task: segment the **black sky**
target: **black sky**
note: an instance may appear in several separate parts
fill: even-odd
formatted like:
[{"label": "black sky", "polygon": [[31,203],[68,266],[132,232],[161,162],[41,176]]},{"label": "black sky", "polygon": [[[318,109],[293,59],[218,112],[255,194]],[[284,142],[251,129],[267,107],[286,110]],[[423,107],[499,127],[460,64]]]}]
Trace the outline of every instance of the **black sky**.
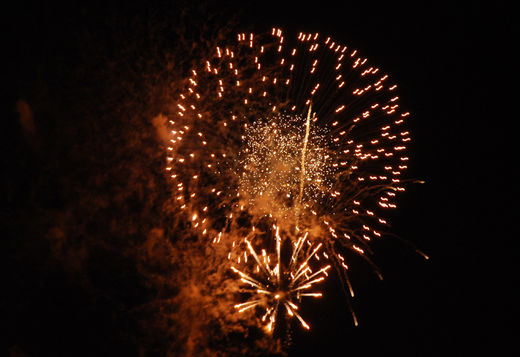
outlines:
[{"label": "black sky", "polygon": [[[245,5],[241,2],[208,2],[207,11],[220,18],[214,21],[226,25],[226,18],[233,18],[237,28],[264,30],[276,26],[293,31],[318,31],[354,46],[389,73],[399,83],[402,102],[414,115],[409,124],[412,134],[410,175],[427,183],[411,187],[400,201],[400,208],[393,218],[393,232],[421,247],[432,259],[425,261],[397,239],[377,243],[376,259],[386,277],[382,283],[366,268],[353,276],[359,294],[353,302],[361,325],[354,329],[340,290],[331,285],[329,297],[307,313],[314,329],[310,334],[295,327],[290,355],[306,355],[313,351],[322,355],[385,355],[414,356],[510,354],[514,329],[507,326],[518,313],[514,291],[517,254],[513,247],[516,237],[518,179],[514,127],[518,115],[509,113],[508,106],[514,102],[512,47],[519,28],[510,8],[500,3],[469,2],[449,3],[344,2],[339,5],[327,1],[303,2],[262,1]],[[139,340],[131,343],[124,339],[140,330],[119,306],[147,299],[145,293],[135,287],[145,283],[133,279],[127,261],[113,252],[90,267],[89,274],[109,275],[112,294],[92,300],[92,293],[71,282],[66,273],[48,262],[49,248],[37,238],[41,231],[29,218],[35,214],[34,199],[53,210],[68,201],[54,195],[61,189],[37,186],[44,198],[31,194],[41,175],[61,175],[30,157],[34,150],[24,140],[15,107],[18,98],[45,104],[39,110],[66,115],[71,111],[51,108],[67,107],[66,95],[61,103],[46,103],[42,99],[56,88],[68,92],[67,71],[85,59],[77,57],[77,33],[92,33],[91,45],[104,36],[106,18],[113,18],[123,26],[131,26],[135,17],[147,18],[171,11],[173,26],[191,26],[172,14],[183,8],[184,3],[134,4],[108,1],[102,4],[78,5],[26,1],[4,12],[9,48],[3,56],[8,58],[7,112],[4,116],[4,159],[7,206],[1,211],[7,224],[6,250],[11,269],[4,269],[8,287],[2,294],[2,323],[7,342],[0,347],[14,356],[66,355],[77,347],[80,355],[139,354]],[[35,115],[36,128],[59,141],[74,128],[74,124],[53,120],[39,122]],[[92,176],[97,167],[84,167],[81,175]],[[63,152],[64,166],[77,163]],[[63,343],[67,348],[54,348],[55,343]],[[94,58],[87,66],[96,69]],[[101,190],[91,195],[110,194]]]}]

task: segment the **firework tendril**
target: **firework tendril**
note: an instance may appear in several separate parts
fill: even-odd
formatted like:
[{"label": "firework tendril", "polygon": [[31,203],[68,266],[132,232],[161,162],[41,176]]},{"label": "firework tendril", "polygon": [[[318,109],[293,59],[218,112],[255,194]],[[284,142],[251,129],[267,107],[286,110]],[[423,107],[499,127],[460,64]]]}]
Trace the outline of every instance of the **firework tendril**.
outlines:
[{"label": "firework tendril", "polygon": [[[257,311],[246,316],[256,317],[269,333],[275,328],[277,316],[283,308],[290,318],[295,315],[305,329],[310,327],[298,311],[298,304],[302,297],[320,297],[321,293],[309,290],[327,277],[329,268],[334,268],[352,298],[354,293],[349,277],[348,252],[358,255],[368,262],[381,278],[379,270],[372,260],[371,240],[381,238],[388,225],[383,212],[396,208],[396,196],[404,191],[407,181],[402,175],[408,167],[407,145],[412,138],[404,123],[410,113],[400,108],[397,87],[390,78],[355,50],[317,33],[300,33],[294,38],[285,37],[281,30],[275,28],[268,34],[239,33],[236,40],[218,45],[213,56],[194,69],[186,82],[186,89],[172,107],[169,119],[171,138],[168,148],[167,169],[176,191],[175,200],[190,232],[209,243],[226,246],[230,267],[239,281],[237,290],[245,301],[233,302],[237,313]],[[357,320],[354,311],[350,308],[356,326]]]}]

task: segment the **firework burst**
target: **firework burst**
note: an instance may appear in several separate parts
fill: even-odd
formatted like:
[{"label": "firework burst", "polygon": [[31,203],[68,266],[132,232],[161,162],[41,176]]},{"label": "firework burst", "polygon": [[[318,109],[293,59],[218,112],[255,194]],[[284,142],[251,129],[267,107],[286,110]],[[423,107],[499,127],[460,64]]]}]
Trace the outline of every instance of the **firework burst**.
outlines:
[{"label": "firework burst", "polygon": [[275,235],[276,247],[276,253],[274,257],[267,255],[264,248],[260,257],[257,253],[248,239],[243,240],[247,246],[244,256],[244,263],[247,263],[247,252],[252,256],[255,264],[251,267],[252,274],[247,274],[233,266],[230,268],[240,276],[242,282],[247,285],[246,291],[250,296],[250,300],[234,305],[240,313],[258,306],[263,308],[264,313],[260,320],[266,324],[266,330],[271,333],[276,323],[276,319],[280,307],[284,307],[290,317],[296,316],[304,328],[309,329],[310,327],[299,314],[297,302],[303,297],[321,297],[322,293],[307,291],[315,284],[324,280],[330,265],[323,267],[314,273],[310,265],[310,261],[313,256],[318,253],[321,247],[321,243],[314,247],[309,243],[308,248],[305,244],[308,234],[301,236],[295,243],[291,243],[291,255],[287,262],[283,261],[281,252],[282,240],[277,226]]},{"label": "firework burst", "polygon": [[[281,235],[291,243],[298,258],[303,240],[322,249],[312,250],[304,259],[331,262],[351,294],[355,296],[349,279],[346,252],[350,251],[364,258],[381,275],[371,258],[370,241],[381,237],[387,224],[382,212],[396,208],[396,195],[406,190],[403,174],[409,164],[405,149],[411,138],[404,122],[410,114],[400,107],[396,84],[385,74],[355,50],[317,33],[300,33],[295,39],[285,37],[280,29],[273,29],[269,35],[238,34],[236,43],[231,41],[216,48],[215,55],[193,70],[170,115],[171,141],[168,150],[168,171],[177,190],[175,199],[193,233],[212,243],[222,244],[229,248],[228,258],[234,263],[244,263],[248,254],[254,257],[256,268],[264,273],[262,280],[232,266],[243,282],[256,291],[252,299],[236,306],[241,310],[264,306],[269,327],[273,324],[280,304],[299,318],[303,326],[308,326],[296,311],[295,302],[317,274],[327,273],[323,268],[312,274],[308,269],[289,265],[282,273],[280,258],[272,269],[266,255],[258,256],[248,238],[256,226],[275,226],[278,255]],[[272,239],[260,239],[260,245],[270,246]]]}]

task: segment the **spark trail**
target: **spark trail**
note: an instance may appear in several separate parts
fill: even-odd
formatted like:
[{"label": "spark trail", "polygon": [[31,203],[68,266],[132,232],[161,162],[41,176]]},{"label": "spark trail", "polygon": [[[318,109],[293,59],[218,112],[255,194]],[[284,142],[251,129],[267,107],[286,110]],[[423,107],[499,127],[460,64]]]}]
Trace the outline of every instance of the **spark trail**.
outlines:
[{"label": "spark trail", "polygon": [[306,126],[305,136],[303,144],[302,152],[301,165],[300,188],[298,198],[298,203],[296,207],[296,223],[295,225],[297,231],[298,229],[299,214],[300,212],[302,199],[303,195],[303,191],[306,175],[305,163],[306,159],[306,153],[309,135],[310,129],[311,114],[312,108],[312,104],[310,104],[308,113],[305,126]]}]

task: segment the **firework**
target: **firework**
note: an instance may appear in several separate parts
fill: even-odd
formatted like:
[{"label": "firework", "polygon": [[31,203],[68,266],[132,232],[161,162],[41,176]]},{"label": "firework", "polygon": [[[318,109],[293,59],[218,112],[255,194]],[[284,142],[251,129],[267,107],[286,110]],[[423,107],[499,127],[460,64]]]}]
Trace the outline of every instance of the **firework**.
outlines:
[{"label": "firework", "polygon": [[[349,278],[346,252],[352,252],[364,258],[381,275],[371,258],[370,241],[381,237],[387,224],[381,212],[396,208],[396,196],[405,190],[406,179],[401,178],[409,163],[405,148],[412,138],[404,123],[410,113],[400,108],[397,87],[390,78],[355,50],[317,33],[301,33],[294,39],[285,37],[280,29],[273,29],[270,34],[259,35],[240,33],[236,40],[215,48],[215,55],[193,71],[170,116],[171,134],[167,167],[177,191],[176,200],[194,234],[209,242],[222,244],[229,248],[228,259],[242,264],[249,254],[253,256],[257,268],[263,272],[263,282],[234,267],[243,282],[256,291],[253,299],[236,306],[242,310],[264,305],[269,326],[273,324],[280,304],[298,317],[304,326],[308,326],[296,311],[294,300],[304,295],[303,289],[315,275],[304,268],[304,277],[291,265],[282,273],[279,258],[274,268],[256,254],[248,237],[255,226],[275,226],[277,250],[282,236],[292,243],[297,258],[302,240],[323,249],[314,251],[306,257],[317,262],[328,261],[335,267],[352,297],[354,293]],[[276,283],[283,275],[285,284],[295,289],[278,294],[280,285]],[[260,239],[260,245],[270,246],[272,239]],[[320,274],[327,270],[317,269]]]},{"label": "firework", "polygon": [[[249,289],[245,289],[251,297],[248,301],[234,305],[241,312],[260,306],[265,310],[260,320],[266,324],[266,330],[271,333],[276,323],[276,318],[280,307],[284,307],[290,317],[296,316],[304,328],[309,329],[310,327],[299,314],[297,302],[303,297],[321,297],[322,293],[307,291],[315,284],[324,280],[330,265],[323,267],[314,273],[310,265],[310,261],[313,256],[318,253],[321,247],[321,243],[314,248],[310,243],[308,247],[305,245],[308,234],[302,235],[293,245],[291,242],[291,254],[288,262],[283,262],[281,255],[282,240],[277,226],[275,235],[276,247],[276,254],[272,257],[267,255],[263,248],[261,256],[258,256],[250,241],[246,239],[244,241],[247,246],[244,257],[249,253],[253,258],[254,263],[251,274],[247,274],[233,266],[230,268],[240,276],[242,282],[246,284]],[[247,263],[246,257],[243,263]]]}]

